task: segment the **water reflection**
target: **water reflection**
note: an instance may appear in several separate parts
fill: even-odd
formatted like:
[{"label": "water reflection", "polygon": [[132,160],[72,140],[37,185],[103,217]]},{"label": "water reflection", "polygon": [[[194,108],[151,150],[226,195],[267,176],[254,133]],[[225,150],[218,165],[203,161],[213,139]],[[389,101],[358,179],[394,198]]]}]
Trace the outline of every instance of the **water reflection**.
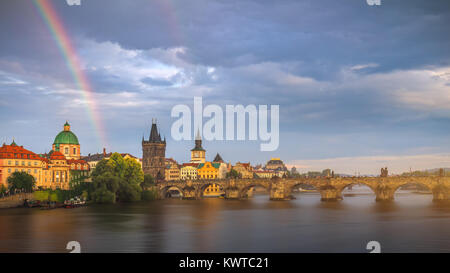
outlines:
[{"label": "water reflection", "polygon": [[421,252],[450,251],[450,204],[432,203],[432,195],[398,192],[395,202],[385,203],[375,202],[375,195],[362,193],[344,196],[344,200],[337,202],[321,202],[319,193],[299,193],[295,195],[297,199],[289,201],[269,201],[267,194],[256,194],[252,199],[243,201],[216,199],[205,199],[196,201],[172,199],[148,203],[109,205],[96,205],[72,210],[60,209],[45,211],[37,209],[20,209],[0,210],[0,252],[65,252],[66,243],[73,240],[80,241],[83,252],[287,252],[366,252],[365,245],[368,241],[377,240],[382,244],[382,251],[393,252]]}]

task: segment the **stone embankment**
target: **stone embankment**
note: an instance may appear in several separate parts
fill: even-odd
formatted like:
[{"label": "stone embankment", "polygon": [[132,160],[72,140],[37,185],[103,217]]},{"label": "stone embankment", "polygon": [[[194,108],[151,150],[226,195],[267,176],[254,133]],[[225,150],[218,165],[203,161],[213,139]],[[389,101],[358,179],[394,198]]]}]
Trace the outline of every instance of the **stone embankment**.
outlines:
[{"label": "stone embankment", "polygon": [[3,208],[10,208],[19,207],[23,205],[25,199],[32,200],[34,199],[33,193],[21,193],[1,198],[0,199],[0,209]]}]

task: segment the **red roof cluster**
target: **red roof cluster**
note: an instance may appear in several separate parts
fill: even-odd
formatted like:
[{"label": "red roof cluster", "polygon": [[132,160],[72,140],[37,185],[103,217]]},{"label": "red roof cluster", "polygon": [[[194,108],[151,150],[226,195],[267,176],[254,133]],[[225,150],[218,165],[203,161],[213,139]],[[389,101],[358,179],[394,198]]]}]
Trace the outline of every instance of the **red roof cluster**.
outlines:
[{"label": "red roof cluster", "polygon": [[69,159],[68,161],[67,159],[68,164],[86,164],[88,163],[84,160]]},{"label": "red roof cluster", "polygon": [[250,164],[251,163],[245,163],[237,162],[236,165],[240,165],[242,166],[247,170],[252,170],[252,168]]},{"label": "red roof cluster", "polygon": [[0,158],[3,159],[27,159],[40,160],[41,158],[36,154],[30,151],[23,148],[23,146],[17,146],[13,141],[12,145],[8,145],[4,144],[3,145],[0,149]]},{"label": "red roof cluster", "polygon": [[200,164],[196,163],[183,163],[182,166],[184,167],[189,166],[196,167]]},{"label": "red roof cluster", "polygon": [[50,156],[50,160],[66,160],[65,156],[60,152],[58,151],[53,151]]}]

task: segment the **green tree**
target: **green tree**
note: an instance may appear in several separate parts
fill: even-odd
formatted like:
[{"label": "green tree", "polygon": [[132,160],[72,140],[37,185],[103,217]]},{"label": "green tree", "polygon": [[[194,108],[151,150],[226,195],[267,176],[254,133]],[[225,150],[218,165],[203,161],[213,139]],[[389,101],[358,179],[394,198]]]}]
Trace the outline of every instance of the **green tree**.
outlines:
[{"label": "green tree", "polygon": [[140,166],[139,163],[132,159],[124,159],[119,153],[115,153],[107,160],[103,160],[98,163],[92,174],[92,176],[94,191],[92,195],[93,200],[100,203],[113,202],[126,202],[139,201],[141,198],[141,191],[142,193],[141,185],[144,181],[144,175]]},{"label": "green tree", "polygon": [[229,171],[226,175],[226,178],[230,178],[234,179],[242,177],[241,176],[241,174],[235,170],[233,169],[231,169],[230,172]]},{"label": "green tree", "polygon": [[2,183],[0,186],[0,194],[5,194],[7,190],[7,189]]},{"label": "green tree", "polygon": [[28,192],[31,192],[36,183],[35,178],[31,175],[25,172],[14,172],[8,177],[7,181],[9,186],[9,191],[13,191],[17,189],[22,189]]},{"label": "green tree", "polygon": [[144,176],[144,180],[141,184],[141,188],[144,190],[149,188],[155,185],[155,181],[152,175],[148,174],[145,174]]}]

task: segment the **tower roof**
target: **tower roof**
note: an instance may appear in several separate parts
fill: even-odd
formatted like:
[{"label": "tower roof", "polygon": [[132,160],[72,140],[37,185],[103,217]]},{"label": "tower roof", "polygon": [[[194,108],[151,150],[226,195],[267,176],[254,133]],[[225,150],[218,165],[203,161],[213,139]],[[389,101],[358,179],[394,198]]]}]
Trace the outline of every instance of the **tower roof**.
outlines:
[{"label": "tower roof", "polygon": [[161,140],[160,134],[158,132],[157,126],[155,122],[153,121],[150,133],[150,136],[149,141],[154,142],[160,142]]},{"label": "tower roof", "polygon": [[195,140],[201,140],[200,132],[199,127],[196,134]]},{"label": "tower roof", "polygon": [[213,162],[217,162],[224,163],[224,161],[220,155],[218,154],[220,153],[217,153],[213,161]]},{"label": "tower roof", "polygon": [[197,133],[195,139],[195,147],[190,151],[205,151],[202,146],[202,140],[200,135],[200,131],[198,128]]},{"label": "tower roof", "polygon": [[[62,144],[70,144],[79,145],[78,139],[77,137],[72,131],[68,130],[63,130],[56,136],[53,144],[57,145]],[[65,122],[64,127],[69,126],[68,122],[66,120],[66,124]]]}]

